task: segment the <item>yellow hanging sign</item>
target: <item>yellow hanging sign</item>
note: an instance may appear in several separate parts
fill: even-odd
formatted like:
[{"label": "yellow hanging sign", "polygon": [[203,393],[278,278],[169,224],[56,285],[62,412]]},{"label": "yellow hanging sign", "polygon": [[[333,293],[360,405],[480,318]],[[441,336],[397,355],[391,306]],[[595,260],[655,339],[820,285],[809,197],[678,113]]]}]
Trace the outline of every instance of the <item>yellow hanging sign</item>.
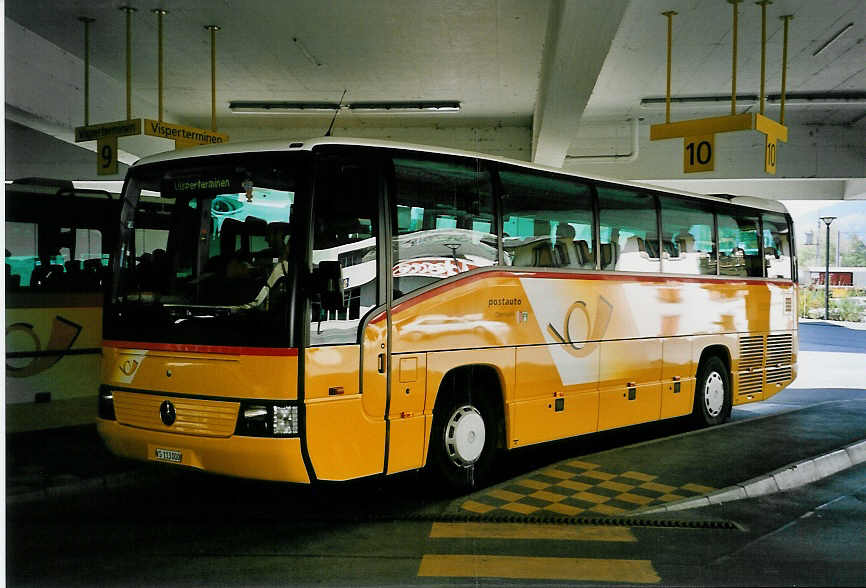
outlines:
[{"label": "yellow hanging sign", "polygon": [[132,119],[78,127],[75,128],[75,142],[80,142],[96,140],[107,137],[114,137],[138,135],[141,134],[142,124],[142,119]]},{"label": "yellow hanging sign", "polygon": [[787,127],[767,117],[760,114],[755,114],[755,129],[765,135],[764,168],[766,173],[776,174],[776,153],[778,141],[787,142],[788,138],[788,131]]},{"label": "yellow hanging sign", "polygon": [[714,171],[714,154],[715,150],[714,141],[715,134],[708,134],[700,136],[684,138],[684,160],[683,167],[684,173],[688,173]]},{"label": "yellow hanging sign", "polygon": [[99,124],[75,127],[75,142],[97,141],[97,175],[117,175],[117,151],[118,137],[137,135],[141,134],[142,124],[141,118]]},{"label": "yellow hanging sign", "polygon": [[145,119],[144,124],[144,134],[150,136],[159,137],[169,139],[176,141],[176,147],[181,148],[195,145],[227,143],[229,139],[228,135],[194,127],[173,124],[155,120]]},{"label": "yellow hanging sign", "polygon": [[752,114],[744,114],[689,120],[671,123],[653,124],[650,129],[650,140],[693,137],[718,133],[746,130],[752,129]]},{"label": "yellow hanging sign", "polygon": [[97,171],[97,175],[114,175],[118,173],[118,169],[117,148],[118,140],[117,136],[108,136],[97,139],[97,152],[98,158]]}]

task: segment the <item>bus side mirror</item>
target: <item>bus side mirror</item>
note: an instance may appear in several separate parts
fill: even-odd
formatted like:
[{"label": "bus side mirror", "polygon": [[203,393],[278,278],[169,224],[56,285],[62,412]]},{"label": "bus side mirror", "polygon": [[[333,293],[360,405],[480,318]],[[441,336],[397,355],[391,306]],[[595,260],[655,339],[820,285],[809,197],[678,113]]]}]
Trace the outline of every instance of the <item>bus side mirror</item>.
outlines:
[{"label": "bus side mirror", "polygon": [[342,269],[339,261],[320,261],[316,270],[317,278],[317,289],[320,296],[321,304],[322,309],[326,311],[339,311],[345,309],[344,292],[344,281],[342,275]]}]

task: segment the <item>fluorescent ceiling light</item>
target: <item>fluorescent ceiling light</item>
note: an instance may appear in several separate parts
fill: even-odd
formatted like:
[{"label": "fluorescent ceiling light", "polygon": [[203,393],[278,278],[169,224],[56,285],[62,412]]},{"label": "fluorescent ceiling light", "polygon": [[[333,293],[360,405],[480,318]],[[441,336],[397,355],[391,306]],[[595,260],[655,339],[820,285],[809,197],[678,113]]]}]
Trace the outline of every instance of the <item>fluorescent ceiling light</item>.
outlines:
[{"label": "fluorescent ceiling light", "polygon": [[459,112],[461,108],[459,101],[405,101],[383,102],[358,102],[341,105],[333,102],[275,101],[232,101],[228,104],[231,112],[241,114],[315,113],[320,112],[332,112],[340,108],[361,114],[374,113],[448,113]]},{"label": "fluorescent ceiling light", "polygon": [[[823,106],[860,106],[866,104],[866,92],[831,92],[829,93],[790,93],[785,96],[786,106],[798,107]],[[731,96],[719,96],[671,97],[671,105],[676,106],[703,107],[713,107],[730,104]],[[651,97],[641,99],[640,106],[646,109],[661,109],[665,107],[666,97]],[[737,96],[737,105],[744,105],[759,102],[759,96],[754,94],[742,94]],[[782,100],[780,94],[766,95],[766,102],[772,104],[778,103]]]},{"label": "fluorescent ceiling light", "polygon": [[460,102],[454,101],[414,101],[412,102],[360,102],[352,103],[348,105],[349,110],[369,112],[373,111],[380,112],[460,112]]},{"label": "fluorescent ceiling light", "polygon": [[263,114],[287,112],[333,112],[341,106],[337,103],[331,102],[276,101],[230,101],[229,108],[233,113],[256,114]]}]

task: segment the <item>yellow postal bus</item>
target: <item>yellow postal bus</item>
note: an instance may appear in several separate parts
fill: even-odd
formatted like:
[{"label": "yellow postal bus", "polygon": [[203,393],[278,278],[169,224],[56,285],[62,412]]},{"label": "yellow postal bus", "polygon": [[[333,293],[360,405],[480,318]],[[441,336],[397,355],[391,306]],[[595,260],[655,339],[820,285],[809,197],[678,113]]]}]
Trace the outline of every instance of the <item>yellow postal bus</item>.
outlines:
[{"label": "yellow postal bus", "polygon": [[[725,422],[734,405],[767,399],[795,379],[797,366],[796,269],[791,219],[779,202],[751,198],[695,195],[570,174],[525,163],[450,150],[366,140],[327,138],[300,143],[228,145],[176,152],[144,159],[130,170],[125,187],[115,279],[106,306],[98,429],[115,454],[237,476],[308,483],[429,468],[454,488],[473,488],[490,471],[496,451],[689,414],[703,426]],[[166,252],[144,268],[136,252],[136,203],[143,193],[174,201]]]}]

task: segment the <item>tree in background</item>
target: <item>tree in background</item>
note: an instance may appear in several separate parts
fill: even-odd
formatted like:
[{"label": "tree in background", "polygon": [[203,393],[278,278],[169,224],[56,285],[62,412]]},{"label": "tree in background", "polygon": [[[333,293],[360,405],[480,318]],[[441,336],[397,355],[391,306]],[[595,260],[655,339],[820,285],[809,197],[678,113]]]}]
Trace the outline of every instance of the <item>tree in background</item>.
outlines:
[{"label": "tree in background", "polygon": [[859,235],[855,235],[850,239],[847,250],[843,249],[841,255],[841,262],[842,266],[855,267],[866,267],[866,243],[860,239]]}]

